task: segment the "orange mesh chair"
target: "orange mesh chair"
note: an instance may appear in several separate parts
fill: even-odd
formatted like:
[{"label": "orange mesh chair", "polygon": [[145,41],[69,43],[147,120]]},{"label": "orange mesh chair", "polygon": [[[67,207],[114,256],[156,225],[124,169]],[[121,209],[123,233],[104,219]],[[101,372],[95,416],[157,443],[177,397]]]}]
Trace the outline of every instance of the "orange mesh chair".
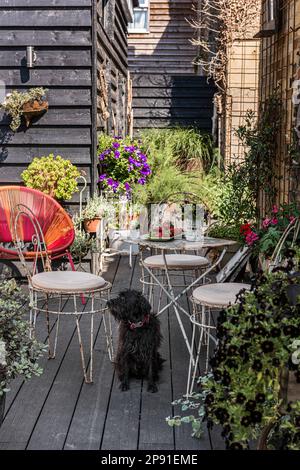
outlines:
[{"label": "orange mesh chair", "polygon": [[[12,229],[15,208],[20,204],[29,208],[38,221],[42,230],[50,260],[54,260],[63,256],[67,256],[71,265],[72,270],[76,270],[69,249],[73,242],[75,234],[72,220],[58,202],[51,197],[39,191],[30,188],[18,186],[2,186],[0,189],[0,259],[13,260],[19,259],[18,253],[15,248],[6,247],[5,244],[13,244]],[[19,221],[23,225],[19,228],[22,234],[22,238],[25,243],[30,243],[34,234],[32,224],[25,218]],[[25,259],[33,259],[34,255],[32,251],[28,251],[24,253]]]}]

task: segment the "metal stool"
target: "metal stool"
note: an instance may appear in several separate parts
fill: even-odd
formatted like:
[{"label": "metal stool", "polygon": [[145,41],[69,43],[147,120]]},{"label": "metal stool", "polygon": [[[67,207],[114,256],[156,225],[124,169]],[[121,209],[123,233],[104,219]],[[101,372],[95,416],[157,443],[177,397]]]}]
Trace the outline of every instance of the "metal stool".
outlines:
[{"label": "metal stool", "polygon": [[[215,326],[211,324],[211,316],[213,310],[219,311],[227,307],[228,305],[236,303],[237,296],[241,290],[250,290],[251,286],[247,284],[235,283],[220,283],[201,286],[194,290],[190,299],[193,306],[193,313],[190,318],[193,330],[192,335],[192,339],[190,351],[190,356],[186,395],[191,397],[193,390],[202,346],[206,346],[206,356],[205,373],[208,373],[209,359],[209,353],[211,341],[217,344],[217,340],[212,333],[216,330]],[[199,328],[199,340],[196,353],[196,359],[194,359],[193,347],[196,337],[196,328]]]}]

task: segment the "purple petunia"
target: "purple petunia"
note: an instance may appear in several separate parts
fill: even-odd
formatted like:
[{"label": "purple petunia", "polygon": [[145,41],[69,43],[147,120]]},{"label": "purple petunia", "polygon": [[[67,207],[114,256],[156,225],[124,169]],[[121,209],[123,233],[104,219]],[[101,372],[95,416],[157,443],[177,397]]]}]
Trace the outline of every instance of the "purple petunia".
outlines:
[{"label": "purple petunia", "polygon": [[118,149],[120,147],[120,143],[118,142],[113,142],[113,147],[114,149]]},{"label": "purple petunia", "polygon": [[116,150],[114,153],[114,157],[117,159],[120,158],[120,152]]},{"label": "purple petunia", "polygon": [[107,175],[106,174],[102,174],[101,176],[100,174],[99,181],[104,181],[106,179]]},{"label": "purple petunia", "polygon": [[127,182],[125,182],[124,186],[127,192],[128,190],[128,192],[131,191],[131,187],[129,183]]},{"label": "purple petunia", "polygon": [[103,161],[105,158],[105,154],[103,153],[102,152],[99,156],[99,160]]},{"label": "purple petunia", "polygon": [[138,180],[138,184],[143,185],[146,183],[146,179],[145,178],[141,178]]},{"label": "purple petunia", "polygon": [[115,181],[111,178],[109,178],[107,179],[107,183],[109,186],[113,186],[114,182]]},{"label": "purple petunia", "polygon": [[135,146],[125,146],[124,149],[127,153],[128,152],[133,153],[135,150],[136,149]]}]

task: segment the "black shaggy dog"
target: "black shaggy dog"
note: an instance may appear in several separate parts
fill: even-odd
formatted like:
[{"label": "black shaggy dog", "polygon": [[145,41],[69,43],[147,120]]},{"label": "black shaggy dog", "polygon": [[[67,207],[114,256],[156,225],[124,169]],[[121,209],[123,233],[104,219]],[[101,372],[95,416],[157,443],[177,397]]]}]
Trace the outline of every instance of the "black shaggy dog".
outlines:
[{"label": "black shaggy dog", "polygon": [[151,307],[149,303],[140,292],[133,290],[127,290],[120,293],[118,297],[109,301],[108,306],[113,316],[119,323],[119,331],[118,348],[115,365],[120,382],[120,388],[123,392],[129,389],[129,377],[148,378],[148,390],[154,393],[158,391],[156,383],[164,361],[159,354],[158,349],[161,345],[162,337],[160,331],[160,323],[158,319],[151,311]]}]

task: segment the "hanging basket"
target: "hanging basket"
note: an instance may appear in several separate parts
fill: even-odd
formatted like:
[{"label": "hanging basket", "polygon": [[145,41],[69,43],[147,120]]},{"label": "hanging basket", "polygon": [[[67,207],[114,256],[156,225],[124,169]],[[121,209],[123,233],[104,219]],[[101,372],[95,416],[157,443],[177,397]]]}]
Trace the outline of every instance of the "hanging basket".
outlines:
[{"label": "hanging basket", "polygon": [[26,125],[26,127],[29,127],[33,118],[41,115],[47,111],[49,106],[48,101],[41,99],[43,100],[33,100],[28,102],[23,105],[23,114],[25,119]]}]

